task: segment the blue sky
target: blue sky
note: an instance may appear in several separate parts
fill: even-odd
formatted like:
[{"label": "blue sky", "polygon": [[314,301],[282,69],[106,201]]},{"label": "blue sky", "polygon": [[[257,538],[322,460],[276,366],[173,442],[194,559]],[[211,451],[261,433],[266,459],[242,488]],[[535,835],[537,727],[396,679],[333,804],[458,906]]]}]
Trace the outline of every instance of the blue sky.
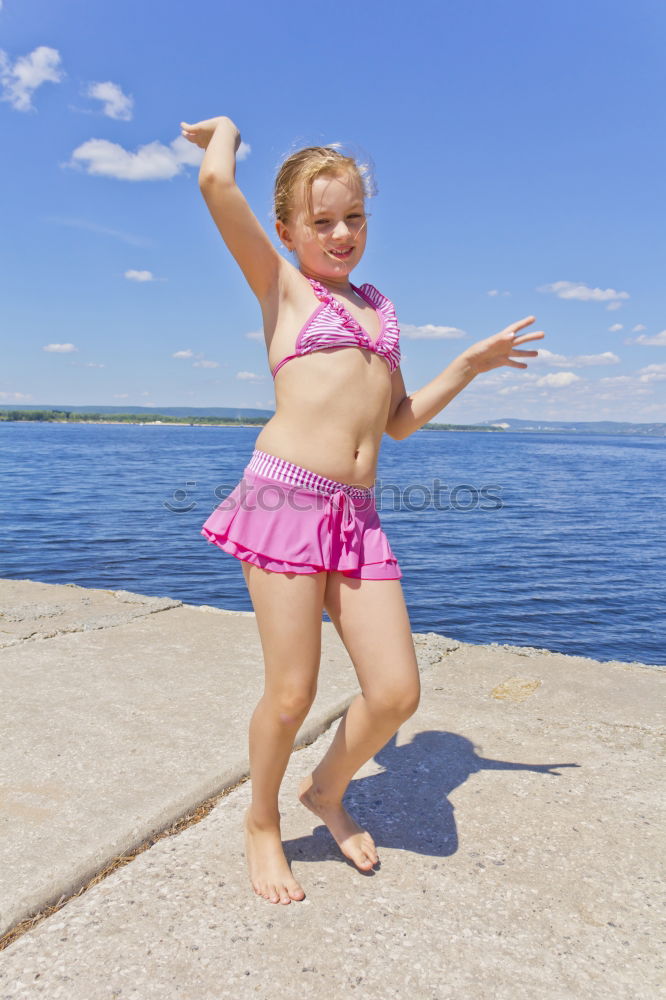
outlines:
[{"label": "blue sky", "polygon": [[123,0],[2,0],[0,7],[0,124],[3,140],[0,174],[4,197],[0,233],[2,358],[0,404],[275,407],[257,303],[213,224],[196,183],[201,152],[180,136],[179,124],[225,114],[235,121],[249,150],[237,168],[237,181],[278,247],[270,216],[273,178],[281,159],[301,145],[336,142],[373,161],[379,194],[370,201],[368,250],[351,280],[371,282],[394,301],[402,331],[402,372],[409,392],[427,383],[467,346],[530,314],[546,334],[527,370],[501,368],[479,376],[436,419],[461,422],[511,417],[528,419],[666,421],[666,324],[664,210],[666,4],[661,0],[501,0],[335,4],[163,0],[159,5]]}]

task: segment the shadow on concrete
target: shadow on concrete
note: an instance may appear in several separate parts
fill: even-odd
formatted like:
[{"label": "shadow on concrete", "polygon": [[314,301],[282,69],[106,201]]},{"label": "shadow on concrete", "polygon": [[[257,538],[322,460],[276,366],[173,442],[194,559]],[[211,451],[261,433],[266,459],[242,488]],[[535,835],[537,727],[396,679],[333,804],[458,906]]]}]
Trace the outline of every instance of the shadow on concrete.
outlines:
[{"label": "shadow on concrete", "polygon": [[[452,856],[458,850],[458,838],[453,806],[447,797],[472,775],[485,770],[516,770],[558,776],[557,768],[581,766],[576,763],[536,764],[488,759],[477,755],[474,743],[458,733],[430,730],[419,733],[408,743],[398,746],[395,735],[373,758],[384,768],[382,772],[352,781],[345,795],[344,804],[360,825],[369,829],[378,848],[389,847],[435,858]],[[283,841],[287,860],[311,861],[336,860],[356,867],[342,855],[326,826],[316,826],[312,836]]]}]

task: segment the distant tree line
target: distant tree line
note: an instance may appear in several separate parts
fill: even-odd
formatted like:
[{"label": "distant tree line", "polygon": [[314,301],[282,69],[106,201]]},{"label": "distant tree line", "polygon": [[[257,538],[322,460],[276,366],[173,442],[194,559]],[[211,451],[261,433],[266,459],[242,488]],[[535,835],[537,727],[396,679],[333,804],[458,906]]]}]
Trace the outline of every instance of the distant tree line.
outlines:
[{"label": "distant tree line", "polygon": [[[0,421],[63,422],[95,422],[144,424],[153,423],[158,419],[161,423],[217,425],[264,425],[271,418],[267,417],[248,417],[180,416],[157,414],[122,414],[100,413],[81,413],[70,410],[22,410],[0,410]],[[480,431],[502,431],[500,427],[490,426],[431,423],[424,424],[422,430]]]},{"label": "distant tree line", "polygon": [[157,420],[163,423],[214,424],[219,425],[264,424],[268,421],[269,417],[248,417],[178,416],[157,414],[120,414],[98,413],[79,413],[75,411],[61,410],[2,410],[0,414],[0,420],[5,421],[79,422],[102,422],[151,423]]}]

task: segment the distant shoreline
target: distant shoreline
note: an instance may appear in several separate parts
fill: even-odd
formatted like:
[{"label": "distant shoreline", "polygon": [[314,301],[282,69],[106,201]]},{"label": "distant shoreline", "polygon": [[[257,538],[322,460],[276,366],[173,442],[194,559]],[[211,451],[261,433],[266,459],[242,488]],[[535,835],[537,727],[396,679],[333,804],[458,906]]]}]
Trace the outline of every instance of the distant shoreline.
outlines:
[{"label": "distant shoreline", "polygon": [[[0,420],[0,424],[5,423],[30,424],[71,424],[108,425],[147,426],[204,427],[262,428],[266,424],[248,424],[236,422],[224,423],[162,421],[98,420],[22,420],[6,421]],[[502,428],[488,427],[480,427],[454,426],[450,427],[421,427],[418,431],[457,431],[502,432]]]},{"label": "distant shoreline", "polygon": [[[234,417],[227,414],[188,415],[163,413],[106,413],[93,410],[89,413],[57,408],[45,409],[31,408],[17,409],[0,407],[0,424],[53,424],[74,424],[195,427],[233,427],[254,428],[258,431],[269,423],[276,413],[259,416]],[[426,432],[528,433],[546,435],[564,435],[572,439],[586,435],[598,437],[615,436],[630,438],[646,437],[666,439],[666,423],[638,424],[605,421],[548,423],[548,421],[531,421],[506,418],[502,421],[476,424],[458,424],[430,421],[419,428],[415,433]]]},{"label": "distant shoreline", "polygon": [[[4,420],[0,417],[0,423],[16,423],[39,424],[53,423],[62,424],[128,425],[165,426],[238,427],[263,428],[271,418],[262,418],[250,423],[246,423],[235,420],[226,420],[222,418],[214,418],[190,420],[160,419],[152,420],[112,419],[110,415],[109,419],[85,419],[50,417],[45,417],[41,419],[22,418],[18,419]],[[472,425],[430,425],[426,424],[418,430],[435,431],[461,431],[500,432],[505,429],[494,426]]]},{"label": "distant shoreline", "polygon": [[[567,435],[573,439],[586,434],[598,437],[617,436],[628,438],[646,437],[663,439],[666,435],[649,431],[619,430],[594,430],[588,429],[548,427],[540,428],[499,427],[495,425],[486,426],[480,425],[439,425],[431,426],[425,425],[414,432],[447,432],[521,434],[526,433],[546,435],[559,434]],[[250,423],[241,423],[236,421],[224,422],[181,421],[113,420],[97,420],[53,419],[33,420],[29,419],[5,420],[0,419],[0,424],[77,424],[127,426],[195,427],[210,428],[221,427],[262,429],[270,418],[262,422]]]},{"label": "distant shoreline", "polygon": [[169,421],[151,421],[141,420],[137,421],[125,420],[51,420],[47,419],[41,420],[0,420],[0,423],[41,424],[51,423],[66,424],[95,424],[99,425],[110,424],[116,425],[177,426],[217,427],[221,426],[234,427],[260,427],[264,424],[247,424],[234,421],[227,423],[223,422],[215,423],[188,421],[183,422]]}]

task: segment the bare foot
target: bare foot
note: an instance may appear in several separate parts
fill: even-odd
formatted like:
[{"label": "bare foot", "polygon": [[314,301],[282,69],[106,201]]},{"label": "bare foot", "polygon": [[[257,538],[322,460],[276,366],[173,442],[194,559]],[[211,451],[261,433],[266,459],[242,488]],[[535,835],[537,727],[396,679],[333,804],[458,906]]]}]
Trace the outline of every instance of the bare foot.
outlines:
[{"label": "bare foot", "polygon": [[250,806],[244,817],[245,846],[250,878],[255,893],[274,903],[290,904],[291,900],[300,901],[305,897],[304,891],[292,874],[283,850],[279,826],[262,826],[254,822]]},{"label": "bare foot", "polygon": [[379,860],[373,839],[368,832],[362,829],[349,814],[340,801],[328,802],[313,789],[313,776],[309,775],[300,783],[298,793],[301,803],[322,819],[330,831],[343,854],[362,871],[370,871]]}]

